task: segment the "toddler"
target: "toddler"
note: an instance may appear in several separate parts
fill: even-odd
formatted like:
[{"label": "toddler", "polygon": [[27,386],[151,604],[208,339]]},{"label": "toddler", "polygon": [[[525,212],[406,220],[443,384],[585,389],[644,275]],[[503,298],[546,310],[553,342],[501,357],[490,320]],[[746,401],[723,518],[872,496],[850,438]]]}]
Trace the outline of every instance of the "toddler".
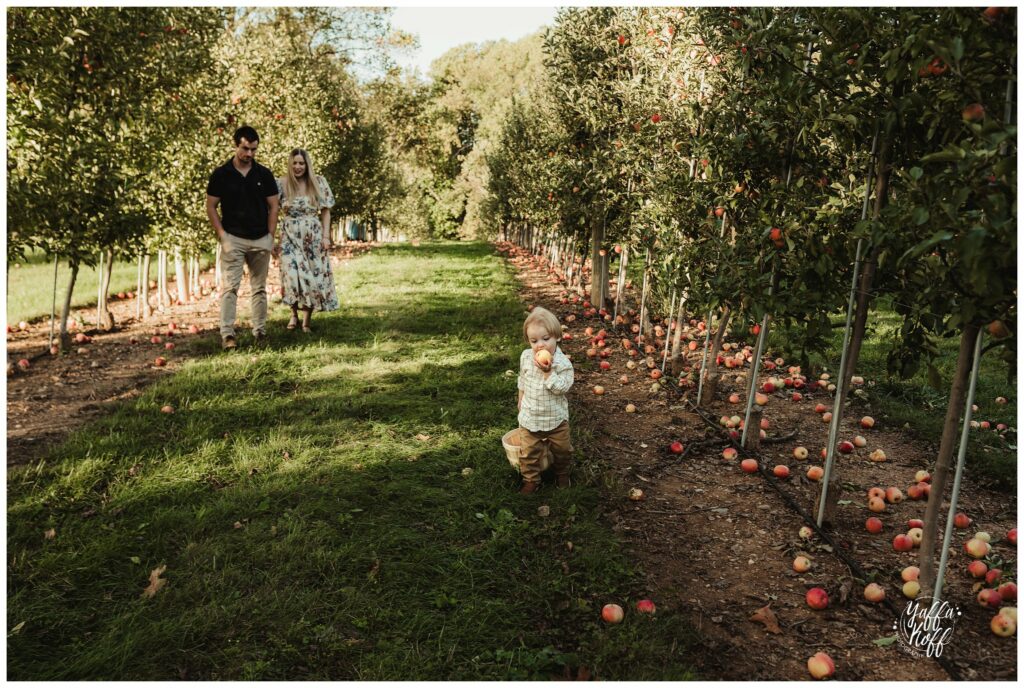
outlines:
[{"label": "toddler", "polygon": [[540,485],[539,465],[547,444],[552,453],[558,488],[569,487],[570,460],[573,450],[570,438],[567,393],[574,381],[573,365],[558,346],[561,336],[561,328],[556,316],[544,308],[536,307],[524,321],[524,335],[531,346],[521,354],[518,381],[518,396],[520,435],[520,462],[523,481],[520,494],[528,495],[534,493]]}]

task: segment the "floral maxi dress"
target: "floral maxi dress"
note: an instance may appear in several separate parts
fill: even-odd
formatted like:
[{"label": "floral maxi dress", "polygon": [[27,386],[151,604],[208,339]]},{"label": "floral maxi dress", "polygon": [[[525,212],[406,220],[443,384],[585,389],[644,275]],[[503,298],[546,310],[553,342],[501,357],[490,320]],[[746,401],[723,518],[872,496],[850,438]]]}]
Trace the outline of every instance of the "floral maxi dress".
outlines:
[{"label": "floral maxi dress", "polygon": [[301,309],[310,308],[323,311],[335,310],[339,308],[329,255],[322,247],[322,227],[320,219],[320,210],[334,206],[334,197],[326,181],[318,175],[317,180],[321,198],[319,207],[306,195],[289,200],[285,198],[282,180],[278,179],[278,188],[280,195],[283,220],[280,264],[283,298],[283,303],[289,306],[296,305]]}]

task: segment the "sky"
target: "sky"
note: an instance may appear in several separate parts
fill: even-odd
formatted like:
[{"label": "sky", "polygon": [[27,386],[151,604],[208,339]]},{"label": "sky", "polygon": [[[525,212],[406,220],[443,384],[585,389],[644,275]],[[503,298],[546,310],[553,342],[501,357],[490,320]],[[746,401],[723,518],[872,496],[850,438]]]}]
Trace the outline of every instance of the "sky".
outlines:
[{"label": "sky", "polygon": [[457,45],[503,39],[514,41],[534,32],[543,26],[553,24],[556,7],[398,7],[394,9],[391,21],[392,27],[417,35],[420,43],[420,48],[405,55],[396,55],[396,60],[401,67],[411,69],[418,68],[425,77],[432,61]]}]

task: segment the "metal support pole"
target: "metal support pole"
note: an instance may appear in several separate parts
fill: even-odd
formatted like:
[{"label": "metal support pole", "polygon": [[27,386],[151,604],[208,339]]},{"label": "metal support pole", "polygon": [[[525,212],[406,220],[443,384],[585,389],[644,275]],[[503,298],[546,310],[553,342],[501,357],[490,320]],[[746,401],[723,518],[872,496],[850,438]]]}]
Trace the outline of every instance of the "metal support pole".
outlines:
[{"label": "metal support pole", "polygon": [[933,605],[940,603],[943,586],[945,570],[948,562],[949,551],[954,527],[954,519],[957,507],[970,430],[970,425],[977,381],[980,367],[981,346],[985,328],[980,328],[976,339],[969,388],[965,408],[956,468],[945,529],[939,565],[933,595]]},{"label": "metal support pole", "polygon": [[[664,373],[669,349],[669,343],[671,338],[672,330],[671,326],[673,316],[675,311],[676,291],[677,290],[673,289],[668,319],[668,329],[665,336],[665,342],[661,372]],[[676,327],[679,327],[678,322]]]},{"label": "metal support pole", "polygon": [[[770,320],[770,315],[766,313],[763,318],[753,359],[751,374],[751,381],[748,390],[748,395],[744,420],[743,431],[741,437],[741,446],[746,446],[747,435],[750,428],[750,418],[757,388],[757,377],[759,373],[761,359]],[[768,293],[770,301],[774,288],[774,278]]]},{"label": "metal support pole", "polygon": [[704,378],[710,343],[711,323],[713,315],[713,309],[709,309],[708,315],[706,321],[705,333],[706,333],[701,365],[698,378],[699,380],[698,387],[697,404],[699,405],[702,395],[702,391],[704,383]]}]

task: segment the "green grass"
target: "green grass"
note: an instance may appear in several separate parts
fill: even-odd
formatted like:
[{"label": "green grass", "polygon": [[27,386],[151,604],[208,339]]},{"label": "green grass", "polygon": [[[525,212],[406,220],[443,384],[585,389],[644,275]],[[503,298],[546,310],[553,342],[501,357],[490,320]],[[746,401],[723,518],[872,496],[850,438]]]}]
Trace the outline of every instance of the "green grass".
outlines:
[{"label": "green grass", "polygon": [[[8,264],[7,319],[8,323],[28,322],[49,317],[53,303],[54,268],[53,259],[38,251],[29,254],[26,261]],[[72,298],[72,306],[77,309],[96,305],[99,282],[99,275],[96,269],[83,266],[79,270]],[[110,286],[111,293],[136,290],[137,281],[137,263],[115,261]],[[59,314],[63,301],[71,271],[65,260],[58,264],[56,309]],[[200,260],[204,270],[213,262],[205,257]],[[151,280],[156,278],[155,259],[151,271]],[[173,261],[171,267],[173,278]]]},{"label": "green grass", "polygon": [[[557,491],[547,484],[537,498],[521,498],[499,439],[516,421],[514,371],[520,350],[521,309],[511,271],[487,245],[448,243],[380,248],[336,273],[342,310],[316,318],[317,334],[284,333],[285,309],[274,311],[270,350],[256,352],[217,353],[214,337],[200,344],[210,353],[72,437],[39,464],[8,469],[8,677],[15,680],[542,679],[582,664],[604,679],[692,679],[684,654],[695,638],[680,616],[667,611],[608,627],[599,620],[600,606],[612,600],[629,607],[639,594],[637,573],[601,515],[604,497],[593,483]],[[140,598],[151,570],[165,564],[167,586],[152,599]],[[591,483],[601,467],[582,458],[574,470]],[[168,402],[178,409],[173,416],[158,412]],[[550,505],[550,517],[537,515],[539,504]]]}]

